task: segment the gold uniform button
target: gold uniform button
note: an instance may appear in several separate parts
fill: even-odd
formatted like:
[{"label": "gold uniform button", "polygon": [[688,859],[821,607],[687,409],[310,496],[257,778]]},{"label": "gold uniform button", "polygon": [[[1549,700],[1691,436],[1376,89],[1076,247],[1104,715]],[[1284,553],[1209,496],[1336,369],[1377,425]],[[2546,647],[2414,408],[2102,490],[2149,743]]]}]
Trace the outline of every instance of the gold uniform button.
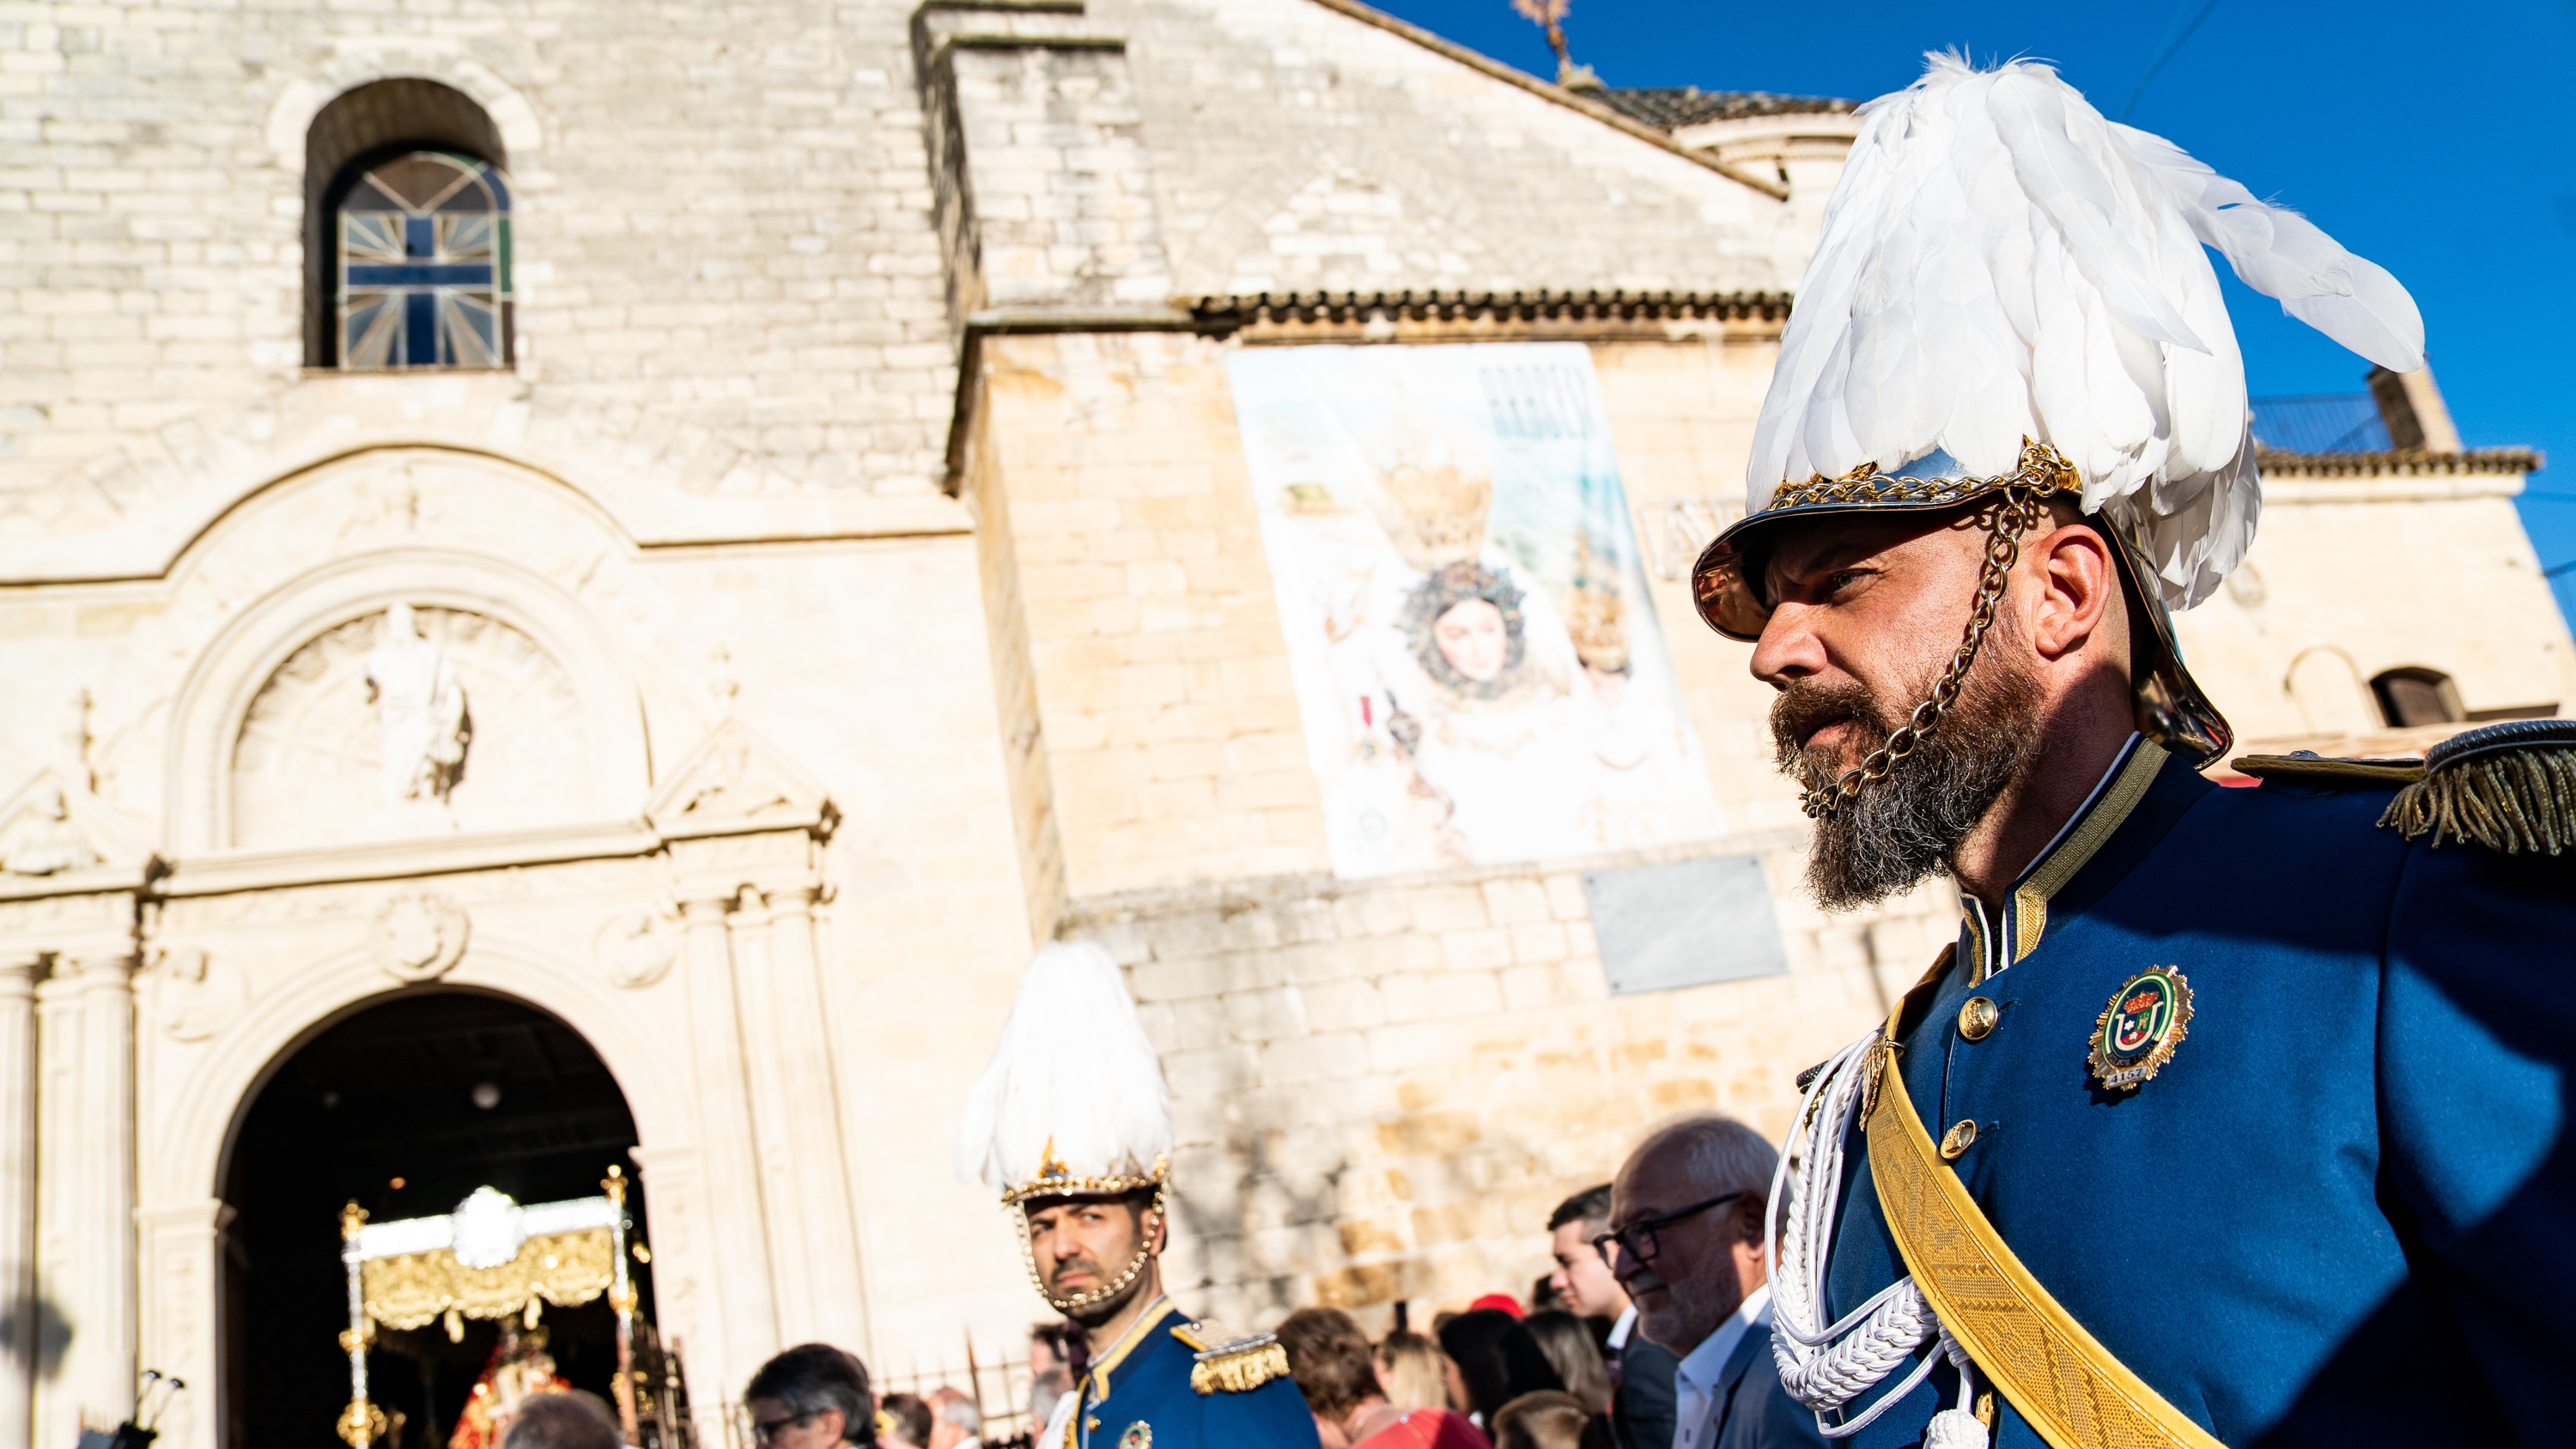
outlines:
[{"label": "gold uniform button", "polygon": [[1991,999],[1981,996],[1968,998],[1958,1013],[1958,1029],[1961,1036],[1969,1042],[1981,1041],[1991,1033],[1999,1021],[2000,1009]]},{"label": "gold uniform button", "polygon": [[1963,1119],[1948,1129],[1940,1143],[1940,1151],[1945,1160],[1955,1160],[1964,1154],[1975,1141],[1978,1129],[1972,1120]]}]

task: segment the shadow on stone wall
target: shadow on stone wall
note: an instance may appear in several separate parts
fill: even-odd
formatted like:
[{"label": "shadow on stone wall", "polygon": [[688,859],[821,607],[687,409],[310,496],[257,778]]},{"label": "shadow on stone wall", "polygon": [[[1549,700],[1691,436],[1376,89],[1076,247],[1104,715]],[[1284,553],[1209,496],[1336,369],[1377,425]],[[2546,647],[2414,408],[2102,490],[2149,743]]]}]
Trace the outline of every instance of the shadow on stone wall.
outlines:
[{"label": "shadow on stone wall", "polygon": [[[1726,1110],[1776,1134],[1794,1109],[1794,1074],[1878,1019],[1877,958],[1911,959],[1937,902],[1901,903],[1880,917],[1832,922],[1781,900],[1788,974],[1613,997],[1598,960],[1579,872],[1624,860],[1473,869],[1357,883],[1311,874],[1073,902],[1058,932],[1100,940],[1122,964],[1172,1088],[1177,1132],[1173,1162],[1177,1235],[1168,1279],[1193,1311],[1256,1328],[1310,1302],[1351,1308],[1377,1328],[1386,1305],[1455,1306],[1485,1291],[1523,1292],[1547,1266],[1545,1218],[1566,1195],[1604,1180],[1646,1125],[1684,1110]],[[1794,844],[1765,863],[1774,881],[1798,879]],[[1742,840],[1700,851],[1746,850]]]},{"label": "shadow on stone wall", "polygon": [[51,1300],[39,1294],[0,1317],[0,1355],[4,1353],[16,1372],[32,1370],[37,1378],[50,1379],[56,1374],[75,1330]]}]

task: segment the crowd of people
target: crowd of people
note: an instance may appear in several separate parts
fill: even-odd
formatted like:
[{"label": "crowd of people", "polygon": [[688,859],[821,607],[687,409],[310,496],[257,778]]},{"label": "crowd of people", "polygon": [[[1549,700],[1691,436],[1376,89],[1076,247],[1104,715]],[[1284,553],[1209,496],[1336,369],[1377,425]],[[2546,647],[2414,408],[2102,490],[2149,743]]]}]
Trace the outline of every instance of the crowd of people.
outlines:
[{"label": "crowd of people", "polygon": [[[1798,1413],[1770,1419],[1806,1430],[1794,1436],[1765,1435],[1764,1419],[1788,1404],[1771,1363],[1761,1233],[1775,1150],[1743,1123],[1712,1114],[1680,1118],[1647,1135],[1610,1181],[1571,1194],[1548,1218],[1549,1250],[1557,1266],[1522,1298],[1498,1292],[1434,1316],[1424,1334],[1397,1308],[1391,1329],[1373,1340],[1351,1313],[1328,1306],[1298,1308],[1274,1330],[1323,1449],[1706,1449],[1810,1441],[1813,1424]],[[859,1356],[823,1343],[785,1350],[762,1366],[742,1391],[750,1449],[986,1449],[983,1415],[973,1397],[955,1387],[877,1394]],[[497,1449],[620,1449],[618,1419],[598,1396],[565,1388],[520,1402]],[[1028,1443],[1075,1384],[1079,1350],[1065,1321],[1037,1325],[1029,1338],[1030,1430],[1008,1442]]]},{"label": "crowd of people", "polygon": [[1463,1312],[1438,1314],[1427,1337],[1399,1324],[1373,1345],[1350,1314],[1330,1306],[1298,1309],[1277,1330],[1324,1449],[1683,1449],[1813,1442],[1813,1421],[1785,1398],[1769,1352],[1768,1293],[1761,1247],[1765,1205],[1776,1159],[1770,1143],[1740,1122],[1712,1114],[1677,1119],[1646,1136],[1611,1181],[1576,1192],[1559,1204],[1547,1222],[1556,1269],[1534,1286],[1527,1305],[1505,1293],[1478,1298]]}]

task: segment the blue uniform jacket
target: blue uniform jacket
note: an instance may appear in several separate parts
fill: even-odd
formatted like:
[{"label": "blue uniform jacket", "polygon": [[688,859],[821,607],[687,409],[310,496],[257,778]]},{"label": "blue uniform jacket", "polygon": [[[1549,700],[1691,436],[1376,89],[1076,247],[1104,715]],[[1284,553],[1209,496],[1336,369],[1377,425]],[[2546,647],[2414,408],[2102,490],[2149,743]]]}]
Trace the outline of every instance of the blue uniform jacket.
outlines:
[{"label": "blue uniform jacket", "polygon": [[1151,1310],[1091,1368],[1085,1382],[1085,1402],[1068,1435],[1076,1449],[1314,1449],[1319,1443],[1312,1413],[1293,1381],[1284,1374],[1250,1390],[1198,1392],[1191,1382],[1197,1351],[1183,1336],[1191,1327],[1168,1301]]},{"label": "blue uniform jacket", "polygon": [[[1952,1167],[2005,1240],[2067,1311],[2174,1406],[2231,1447],[2567,1443],[2573,1433],[2563,1378],[2576,1356],[2576,1163],[2567,1132],[2576,1069],[2576,864],[2406,838],[2375,825],[2391,789],[2269,781],[2255,789],[2219,789],[2142,740],[2136,741],[1998,914],[1970,898],[1955,961],[1910,996],[1900,1024],[1904,1084],[1931,1136],[1971,1120],[1977,1135]],[[2121,986],[2150,965],[2179,967],[2193,995],[2186,1035],[2159,1074],[2128,1092],[2102,1090],[2087,1067],[2094,1025]],[[1830,1316],[1844,1315],[1902,1272],[1856,1128],[1846,1143],[1844,1194],[1827,1282]],[[1863,1449],[1919,1444],[1932,1413],[1955,1402],[1956,1378],[1947,1365],[1848,1444]],[[2042,1441],[1999,1394],[1995,1449],[2035,1449]],[[2001,1007],[1991,1032],[1973,1043],[1961,1034],[1960,1009],[1974,995]]]}]

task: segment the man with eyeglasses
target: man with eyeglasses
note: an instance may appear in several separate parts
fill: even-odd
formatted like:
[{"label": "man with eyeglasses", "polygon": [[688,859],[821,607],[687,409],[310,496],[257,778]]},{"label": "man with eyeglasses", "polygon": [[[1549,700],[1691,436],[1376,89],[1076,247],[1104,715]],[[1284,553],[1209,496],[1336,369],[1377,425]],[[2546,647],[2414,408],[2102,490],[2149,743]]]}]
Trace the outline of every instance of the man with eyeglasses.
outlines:
[{"label": "man with eyeglasses", "polygon": [[1636,1308],[1643,1337],[1682,1356],[1674,1379],[1676,1420],[1671,1449],[1764,1449],[1788,1445],[1823,1445],[1813,1419],[1784,1394],[1770,1348],[1769,1292],[1762,1249],[1767,1192],[1778,1158],[1768,1142],[1746,1125],[1720,1114],[1697,1114],[1664,1124],[1637,1146],[1614,1178],[1609,1223],[1593,1243]]},{"label": "man with eyeglasses", "polygon": [[857,1357],[830,1345],[810,1343],[785,1350],[762,1365],[745,1388],[743,1401],[754,1449],[840,1449],[844,1445],[873,1445],[876,1441],[876,1408],[865,1367]]}]

